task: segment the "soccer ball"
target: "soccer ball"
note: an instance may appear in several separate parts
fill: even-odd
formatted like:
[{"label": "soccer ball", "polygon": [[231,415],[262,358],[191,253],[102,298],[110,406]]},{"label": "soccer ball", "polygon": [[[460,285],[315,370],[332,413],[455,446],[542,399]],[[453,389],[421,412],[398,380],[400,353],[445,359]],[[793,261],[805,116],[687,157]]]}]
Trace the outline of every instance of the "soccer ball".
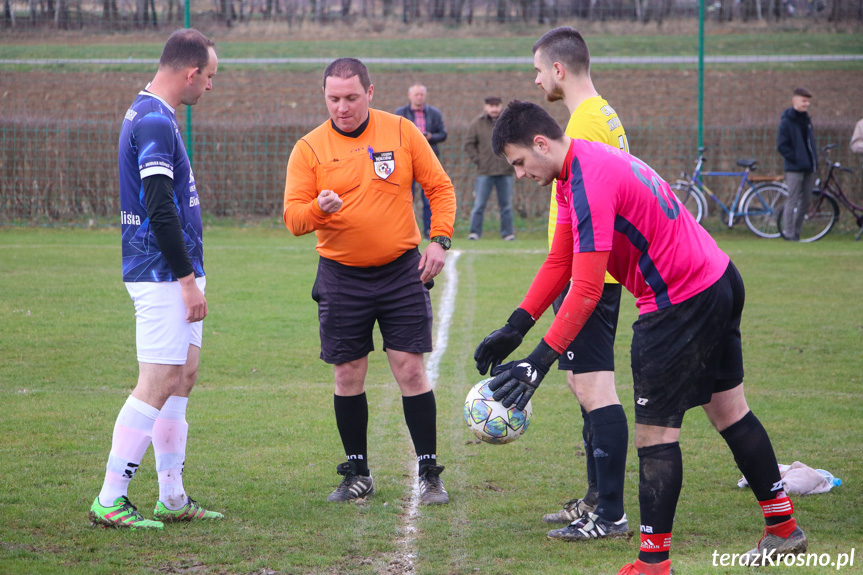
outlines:
[{"label": "soccer ball", "polygon": [[506,408],[499,402],[492,399],[493,393],[488,386],[492,378],[487,378],[476,384],[467,394],[464,405],[464,417],[467,425],[474,435],[486,443],[497,444],[505,444],[514,441],[524,434],[528,427],[532,416],[532,406],[529,400],[524,410],[520,410],[513,406]]}]

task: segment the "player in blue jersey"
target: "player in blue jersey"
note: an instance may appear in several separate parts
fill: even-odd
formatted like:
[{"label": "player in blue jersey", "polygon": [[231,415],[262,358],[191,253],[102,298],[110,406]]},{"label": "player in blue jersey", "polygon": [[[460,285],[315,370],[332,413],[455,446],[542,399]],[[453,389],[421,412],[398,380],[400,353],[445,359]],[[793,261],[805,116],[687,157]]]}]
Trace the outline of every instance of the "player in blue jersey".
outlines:
[{"label": "player in blue jersey", "polygon": [[[200,207],[193,171],[174,114],[178,105],[195,105],[206,90],[211,90],[219,61],[212,41],[195,29],[184,29],[174,32],[165,44],[155,78],[137,97],[125,115],[119,141],[119,165],[123,274],[123,279],[135,306],[137,356],[139,364],[139,381],[117,417],[103,485],[88,514],[93,525],[137,529],[162,529],[165,522],[223,518],[222,514],[204,509],[186,494],[182,479],[187,438],[186,405],[197,376],[202,335],[202,321],[207,314]],[[154,513],[155,520],[145,520],[128,498],[128,486],[151,442],[154,448],[160,493]]]}]

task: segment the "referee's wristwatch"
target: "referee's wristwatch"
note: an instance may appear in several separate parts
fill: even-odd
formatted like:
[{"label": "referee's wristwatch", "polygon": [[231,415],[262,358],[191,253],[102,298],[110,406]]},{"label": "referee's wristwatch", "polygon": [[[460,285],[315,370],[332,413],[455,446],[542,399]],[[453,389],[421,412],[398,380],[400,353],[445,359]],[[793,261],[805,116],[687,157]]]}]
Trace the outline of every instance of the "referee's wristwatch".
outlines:
[{"label": "referee's wristwatch", "polygon": [[451,238],[444,236],[435,236],[430,239],[431,242],[437,243],[442,246],[444,250],[449,250],[451,246]]}]

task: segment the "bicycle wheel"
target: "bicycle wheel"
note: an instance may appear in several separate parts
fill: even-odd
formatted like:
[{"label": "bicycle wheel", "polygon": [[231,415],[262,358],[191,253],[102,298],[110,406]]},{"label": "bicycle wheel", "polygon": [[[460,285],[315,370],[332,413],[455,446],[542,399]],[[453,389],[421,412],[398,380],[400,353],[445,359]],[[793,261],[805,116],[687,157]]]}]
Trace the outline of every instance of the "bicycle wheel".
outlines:
[{"label": "bicycle wheel", "polygon": [[779,213],[787,198],[787,190],[784,186],[776,184],[761,184],[749,188],[744,194],[741,200],[742,215],[748,228],[758,236],[766,238],[778,238],[781,234],[779,230],[777,214]]},{"label": "bicycle wheel", "polygon": [[702,192],[688,181],[679,180],[670,186],[678,199],[683,205],[692,215],[699,224],[707,212],[707,203]]},{"label": "bicycle wheel", "polygon": [[[839,216],[839,205],[835,198],[828,192],[823,193],[819,190],[814,190],[811,203],[803,222],[799,241],[805,243],[817,241],[827,234],[838,220]],[[782,233],[782,218],[780,213],[778,217],[780,233]]]}]

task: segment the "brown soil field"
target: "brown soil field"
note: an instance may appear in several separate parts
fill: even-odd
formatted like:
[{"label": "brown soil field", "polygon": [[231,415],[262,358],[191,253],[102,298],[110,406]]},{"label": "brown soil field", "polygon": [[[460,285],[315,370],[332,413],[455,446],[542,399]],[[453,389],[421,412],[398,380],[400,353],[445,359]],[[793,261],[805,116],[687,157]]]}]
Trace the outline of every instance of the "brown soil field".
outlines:
[{"label": "brown soil field", "polygon": [[[100,73],[39,71],[5,71],[0,77],[0,129],[5,135],[0,151],[0,199],[6,218],[72,218],[91,213],[100,216],[114,213],[113,183],[116,179],[116,138],[122,116],[135,95],[152,77],[151,73],[101,72]],[[286,162],[293,142],[327,118],[321,91],[321,72],[276,72],[222,67],[214,81],[214,89],[193,109],[196,177],[213,198],[203,198],[206,210],[218,216],[267,216],[280,214]],[[710,71],[705,74],[704,141],[708,149],[709,169],[732,169],[737,157],[759,158],[762,173],[781,173],[781,161],[775,150],[775,134],[781,112],[789,105],[791,89],[802,84],[814,93],[811,113],[820,144],[837,143],[842,147],[835,158],[856,169],[861,163],[848,152],[848,141],[855,122],[863,115],[858,94],[863,81],[863,74],[829,70],[800,72],[759,70],[755,71]],[[675,179],[682,170],[691,168],[697,145],[697,73],[691,70],[645,69],[602,69],[592,72],[596,88],[616,110],[626,127],[632,152],[651,164],[665,179]],[[418,82],[429,87],[428,103],[441,109],[450,135],[441,150],[441,160],[457,187],[460,218],[466,218],[472,204],[473,173],[462,152],[462,140],[470,120],[482,111],[482,99],[489,95],[542,102],[542,93],[533,85],[533,72],[426,73],[415,71],[371,71],[375,89],[372,107],[391,111],[406,102],[406,87]],[[539,217],[547,207],[547,192],[528,182],[517,183],[516,208],[523,218]],[[859,173],[845,178],[857,199],[863,198]],[[551,103],[546,106],[562,124],[568,114],[561,103]],[[185,111],[179,110],[181,128],[185,127]],[[33,206],[33,189],[43,201]]]}]

